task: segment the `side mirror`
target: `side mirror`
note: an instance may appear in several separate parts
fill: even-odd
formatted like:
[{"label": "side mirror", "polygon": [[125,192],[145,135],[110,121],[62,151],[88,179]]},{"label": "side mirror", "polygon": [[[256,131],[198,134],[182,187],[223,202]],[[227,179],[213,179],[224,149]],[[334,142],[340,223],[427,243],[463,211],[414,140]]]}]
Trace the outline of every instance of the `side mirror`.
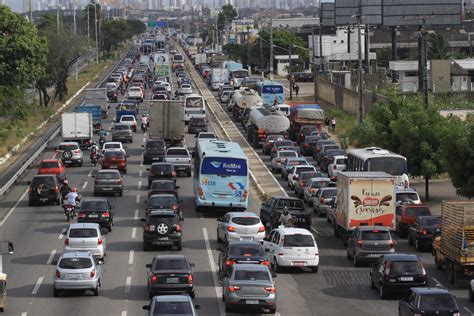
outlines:
[{"label": "side mirror", "polygon": [[146,264],[145,266],[146,268],[150,268],[153,266],[150,264]]},{"label": "side mirror", "polygon": [[146,222],[146,219],[144,218],[140,218],[140,222]]},{"label": "side mirror", "polygon": [[194,263],[190,263],[190,265],[192,268],[196,267],[196,264]]},{"label": "side mirror", "polygon": [[180,189],[180,186],[176,186],[176,189]]},{"label": "side mirror", "polygon": [[149,310],[149,306],[147,305],[145,305],[141,307],[143,308],[141,309],[145,310]]},{"label": "side mirror", "polygon": [[195,304],[197,305],[194,305],[195,309],[199,310],[201,308],[199,304]]}]

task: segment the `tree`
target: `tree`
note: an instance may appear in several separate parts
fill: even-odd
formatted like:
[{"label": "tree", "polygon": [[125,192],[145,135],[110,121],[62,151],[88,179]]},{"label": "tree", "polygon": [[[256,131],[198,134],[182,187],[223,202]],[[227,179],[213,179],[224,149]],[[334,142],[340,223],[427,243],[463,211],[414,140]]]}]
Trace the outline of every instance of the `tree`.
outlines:
[{"label": "tree", "polygon": [[439,59],[443,60],[445,59],[449,59],[450,55],[450,50],[447,43],[443,37],[443,36],[437,33],[429,33],[426,38],[427,42],[427,56],[428,60],[435,60]]},{"label": "tree", "polygon": [[231,4],[227,4],[227,5],[222,6],[222,10],[219,13],[217,19],[217,24],[218,28],[222,30],[223,29],[238,15],[237,12]]},{"label": "tree", "polygon": [[111,20],[113,21],[104,22],[102,29],[103,39],[103,46],[102,48],[106,51],[117,48],[120,43],[128,39],[130,39],[135,35],[142,33],[147,29],[144,23],[138,20]]},{"label": "tree", "polygon": [[379,67],[383,67],[387,69],[388,69],[389,65],[389,61],[391,61],[391,50],[388,48],[383,48],[376,50],[376,54],[377,58],[376,60]]}]

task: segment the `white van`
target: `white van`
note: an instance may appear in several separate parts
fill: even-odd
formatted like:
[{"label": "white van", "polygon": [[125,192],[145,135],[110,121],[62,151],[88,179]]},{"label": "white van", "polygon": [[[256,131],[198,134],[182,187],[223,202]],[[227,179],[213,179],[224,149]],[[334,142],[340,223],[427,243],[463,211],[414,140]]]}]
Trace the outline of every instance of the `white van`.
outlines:
[{"label": "white van", "polygon": [[319,266],[319,253],[317,244],[311,232],[302,228],[288,228],[281,226],[272,231],[269,236],[265,238],[263,244],[269,260],[270,261],[275,272],[280,272],[280,267],[308,267],[312,273],[317,273]]}]

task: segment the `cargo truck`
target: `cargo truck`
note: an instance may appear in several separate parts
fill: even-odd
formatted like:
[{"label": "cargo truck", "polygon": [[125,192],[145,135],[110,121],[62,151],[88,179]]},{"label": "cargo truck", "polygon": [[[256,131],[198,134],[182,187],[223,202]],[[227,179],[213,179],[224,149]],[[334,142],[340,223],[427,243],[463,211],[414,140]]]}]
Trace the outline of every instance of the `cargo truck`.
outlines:
[{"label": "cargo truck", "polygon": [[325,123],[325,115],[324,110],[322,110],[319,104],[302,104],[293,106],[290,109],[291,132],[290,133],[293,139],[296,140],[296,135],[300,132],[301,126],[306,125],[311,125],[315,126],[320,130],[324,129]]},{"label": "cargo truck", "polygon": [[204,53],[200,53],[202,54],[197,54],[195,55],[195,59],[194,64],[196,65],[205,64],[207,61],[207,55]]},{"label": "cargo truck", "polygon": [[290,126],[290,122],[289,119],[274,108],[269,108],[261,106],[251,107],[247,130],[247,137],[250,143],[257,148],[261,148],[266,139],[267,135],[272,135],[279,134],[284,135],[288,130]]},{"label": "cargo truck", "polygon": [[396,178],[384,172],[341,172],[338,173],[337,184],[337,206],[334,210],[333,218],[335,219],[334,228],[334,234],[345,242],[352,232],[357,226],[382,226],[394,230],[395,228],[395,202],[396,191],[395,184]]},{"label": "cargo truck", "polygon": [[83,102],[83,104],[88,104],[99,105],[102,109],[102,118],[106,119],[108,115],[108,110],[110,109],[109,100],[107,96],[107,89],[105,88],[91,88],[83,90],[85,94]]},{"label": "cargo truck", "polygon": [[184,112],[184,105],[182,101],[174,100],[151,100],[149,108],[149,136],[153,138],[162,138],[168,143],[180,143],[184,138],[185,129]]},{"label": "cargo truck", "polygon": [[453,284],[460,283],[471,280],[474,276],[474,202],[470,201],[443,201],[441,208],[441,234],[434,238],[432,251],[437,268],[446,270],[449,282]]},{"label": "cargo truck", "polygon": [[93,104],[82,104],[74,108],[74,112],[79,113],[85,113],[83,112],[91,113],[92,117],[92,121],[93,127],[94,132],[97,132],[102,129],[102,110],[101,106]]},{"label": "cargo truck", "polygon": [[83,112],[79,113],[73,112],[68,113],[63,113],[61,118],[62,126],[61,130],[62,136],[63,141],[73,141],[78,143],[82,149],[86,149],[90,144],[92,140],[93,134],[93,122],[92,113],[88,112]]}]

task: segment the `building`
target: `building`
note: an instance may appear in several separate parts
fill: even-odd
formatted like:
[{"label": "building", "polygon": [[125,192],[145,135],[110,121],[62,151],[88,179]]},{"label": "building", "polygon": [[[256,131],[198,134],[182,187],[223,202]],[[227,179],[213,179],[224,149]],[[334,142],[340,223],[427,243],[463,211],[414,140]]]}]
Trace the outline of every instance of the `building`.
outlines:
[{"label": "building", "polygon": [[236,19],[231,22],[231,31],[230,29],[231,36],[231,40],[233,37],[233,42],[237,44],[242,44],[249,41],[251,37],[255,37],[259,31],[255,27],[255,21],[252,19]]},{"label": "building", "polygon": [[[269,19],[269,18],[262,19],[261,25],[266,26],[270,25],[270,21],[273,28],[288,27],[288,26],[293,29],[300,29],[304,27],[319,26],[319,17],[307,17],[299,16],[297,17],[285,17]],[[277,3],[281,4],[280,0],[270,0],[272,5]],[[275,9],[283,8],[281,6]]]},{"label": "building", "polygon": [[474,91],[474,59],[470,58],[468,59],[461,59],[463,60],[456,59],[452,60],[451,65],[451,75],[452,91]]},{"label": "building", "polygon": [[[276,74],[280,76],[285,76],[285,78],[288,74],[287,68],[289,65],[290,56],[288,55],[277,55],[274,57],[277,62],[276,73]],[[299,59],[299,55],[291,55],[291,60],[294,61]]]},{"label": "building", "polygon": [[[403,61],[389,61],[389,69],[394,73],[395,73],[398,79],[398,87],[401,92],[417,92],[419,87],[418,66],[418,61],[405,60]],[[428,63],[428,71],[430,71],[430,63]],[[428,83],[430,80],[428,77]]]}]

